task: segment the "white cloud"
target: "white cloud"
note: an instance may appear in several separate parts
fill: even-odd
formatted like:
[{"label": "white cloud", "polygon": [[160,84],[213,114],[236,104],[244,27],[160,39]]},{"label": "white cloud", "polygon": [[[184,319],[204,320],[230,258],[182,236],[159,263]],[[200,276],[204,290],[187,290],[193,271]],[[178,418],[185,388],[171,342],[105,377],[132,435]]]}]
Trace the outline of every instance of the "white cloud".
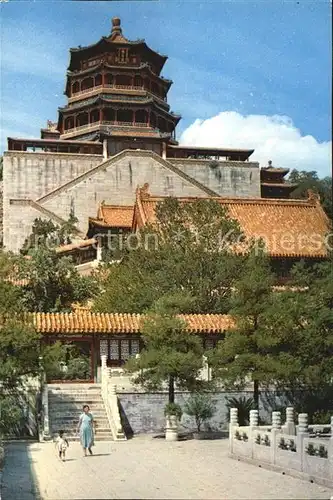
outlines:
[{"label": "white cloud", "polygon": [[296,168],[302,170],[316,170],[320,176],[331,175],[331,142],[318,142],[312,135],[303,136],[288,116],[249,115],[245,116],[237,112],[227,111],[205,120],[196,120],[182,133],[179,144],[193,146],[243,148],[256,149],[250,159],[254,161],[259,161],[261,166],[267,165],[268,160],[272,160],[274,166],[285,167],[292,169]]}]

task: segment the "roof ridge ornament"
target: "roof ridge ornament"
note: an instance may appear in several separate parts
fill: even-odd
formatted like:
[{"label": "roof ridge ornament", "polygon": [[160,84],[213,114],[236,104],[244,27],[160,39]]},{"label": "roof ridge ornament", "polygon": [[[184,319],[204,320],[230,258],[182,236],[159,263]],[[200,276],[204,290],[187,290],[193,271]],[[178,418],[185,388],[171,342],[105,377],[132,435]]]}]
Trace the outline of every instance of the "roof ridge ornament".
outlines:
[{"label": "roof ridge ornament", "polygon": [[149,183],[145,183],[142,188],[139,188],[139,194],[141,198],[142,199],[146,199],[150,198],[149,187]]},{"label": "roof ridge ornament", "polygon": [[308,202],[315,205],[320,204],[320,196],[318,192],[314,191],[311,189],[310,188],[307,192],[308,198]]},{"label": "roof ridge ornament", "polygon": [[122,33],[121,23],[121,19],[118,17],[113,17],[112,20],[112,26],[111,33],[109,37],[110,41],[124,42],[128,42],[128,41],[124,36]]},{"label": "roof ridge ornament", "polygon": [[121,19],[118,17],[113,17],[111,21],[112,21],[112,27],[111,34],[120,34],[121,36],[122,32],[121,23]]}]

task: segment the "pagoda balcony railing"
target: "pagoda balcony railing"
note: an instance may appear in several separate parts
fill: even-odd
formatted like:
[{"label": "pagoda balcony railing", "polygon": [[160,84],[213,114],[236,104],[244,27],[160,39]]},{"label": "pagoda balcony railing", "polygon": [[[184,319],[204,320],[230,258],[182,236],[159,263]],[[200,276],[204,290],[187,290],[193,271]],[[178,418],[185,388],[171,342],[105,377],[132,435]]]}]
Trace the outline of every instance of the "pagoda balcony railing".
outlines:
[{"label": "pagoda balcony railing", "polygon": [[102,120],[104,121],[98,121],[88,124],[83,125],[73,128],[67,129],[63,132],[62,136],[66,136],[67,134],[71,134],[82,131],[94,129],[104,125],[109,126],[119,126],[134,127],[151,128],[151,125],[149,123],[135,122],[113,121],[108,121]]},{"label": "pagoda balcony railing", "polygon": [[132,122],[114,121],[101,121],[103,122],[99,122],[103,125],[112,125],[125,126],[146,127],[150,127],[150,125],[149,123],[139,122]]},{"label": "pagoda balcony railing", "polygon": [[100,85],[92,87],[73,93],[71,97],[69,98],[69,102],[71,102],[77,98],[81,96],[89,94],[104,89],[120,90],[139,91],[145,91],[152,95],[162,102],[167,102],[167,98],[159,96],[153,92],[149,89],[148,89],[143,86],[116,85],[114,84],[103,84],[105,85]]}]

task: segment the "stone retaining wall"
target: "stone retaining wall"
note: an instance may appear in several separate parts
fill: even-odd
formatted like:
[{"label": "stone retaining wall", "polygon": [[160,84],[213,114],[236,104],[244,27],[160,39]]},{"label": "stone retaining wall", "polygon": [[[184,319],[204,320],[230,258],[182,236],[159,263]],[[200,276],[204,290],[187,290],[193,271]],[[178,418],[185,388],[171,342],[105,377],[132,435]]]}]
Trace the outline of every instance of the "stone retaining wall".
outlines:
[{"label": "stone retaining wall", "polygon": [[[134,434],[143,433],[158,433],[164,430],[165,425],[164,408],[168,400],[168,396],[167,392],[158,392],[154,393],[117,391],[118,399],[120,403],[123,419],[125,418],[127,422],[127,429],[131,429]],[[220,392],[212,394],[212,400],[216,407],[216,413],[209,423],[212,430],[222,430],[226,429],[228,424],[227,413],[226,398],[235,397],[239,398],[243,396],[247,398],[252,397],[252,392]],[[192,418],[184,414],[181,423],[185,429],[195,429],[195,424]],[[176,392],[175,401],[183,407],[190,394],[186,392]],[[269,416],[262,403],[261,408],[261,417]]]}]

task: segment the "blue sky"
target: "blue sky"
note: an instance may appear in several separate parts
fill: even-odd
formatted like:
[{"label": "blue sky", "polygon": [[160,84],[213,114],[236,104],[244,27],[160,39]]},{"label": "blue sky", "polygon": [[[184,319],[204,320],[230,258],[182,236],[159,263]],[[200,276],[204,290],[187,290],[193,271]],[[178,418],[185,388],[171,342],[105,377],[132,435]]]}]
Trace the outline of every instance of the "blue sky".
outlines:
[{"label": "blue sky", "polygon": [[[1,150],[6,149],[6,136],[39,136],[39,129],[46,124],[47,119],[57,120],[57,107],[64,104],[65,73],[69,59],[69,48],[93,43],[110,32],[112,16],[120,16],[122,21],[123,32],[128,39],[144,38],[153,49],[169,56],[162,75],[175,81],[168,95],[173,110],[183,115],[178,130],[178,137],[196,120],[204,121],[225,112],[235,112],[243,117],[248,115],[288,117],[303,139],[312,136],[317,146],[311,153],[315,154],[320,144],[331,140],[331,6],[329,0],[305,1],[209,1],[203,2],[189,1],[91,2],[53,1],[10,1],[0,5],[2,22],[1,59],[1,130]],[[223,145],[223,130],[230,122],[224,120],[219,135],[219,145]],[[330,166],[328,161],[324,166],[317,166],[323,175],[328,175]],[[305,168],[310,168],[310,158],[305,161]],[[200,140],[200,135],[191,141]]]}]

